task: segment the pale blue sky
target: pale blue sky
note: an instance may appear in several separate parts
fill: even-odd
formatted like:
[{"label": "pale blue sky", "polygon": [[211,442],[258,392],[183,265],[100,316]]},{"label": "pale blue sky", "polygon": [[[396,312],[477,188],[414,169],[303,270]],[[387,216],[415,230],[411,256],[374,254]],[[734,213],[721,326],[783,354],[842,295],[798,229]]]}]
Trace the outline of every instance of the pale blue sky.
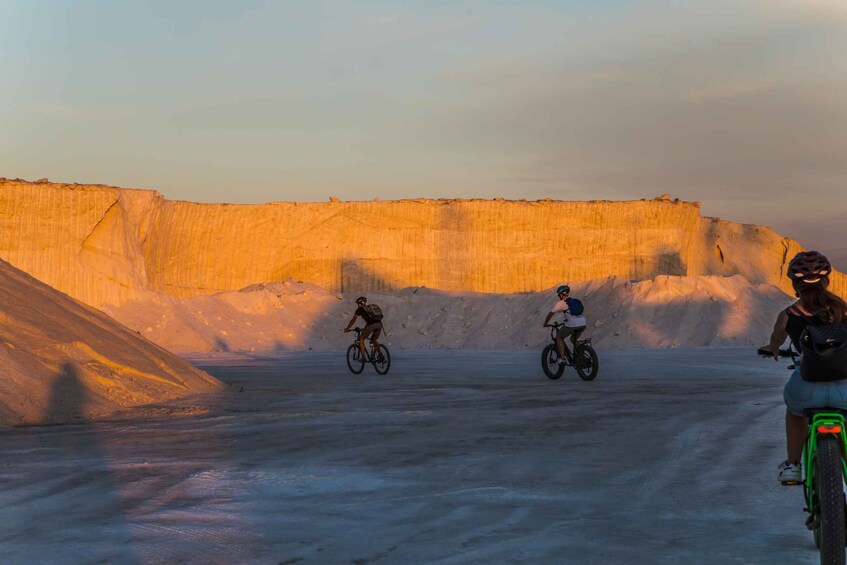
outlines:
[{"label": "pale blue sky", "polygon": [[0,126],[0,176],[157,189],[167,198],[209,202],[324,201],[330,196],[353,200],[440,197],[599,199],[639,199],[663,194],[702,202],[704,213],[730,220],[763,224],[847,260],[847,18],[844,0],[529,1],[161,1],[0,1]]}]

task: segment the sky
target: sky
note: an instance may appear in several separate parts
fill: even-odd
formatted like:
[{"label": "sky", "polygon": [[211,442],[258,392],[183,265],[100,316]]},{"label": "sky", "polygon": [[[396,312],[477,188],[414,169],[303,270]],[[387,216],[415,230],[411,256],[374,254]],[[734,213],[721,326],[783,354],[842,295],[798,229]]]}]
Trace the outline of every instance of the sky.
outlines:
[{"label": "sky", "polygon": [[0,0],[0,176],[156,189],[169,199],[240,203],[417,198],[597,199],[620,200],[670,196],[702,203],[703,215],[769,226],[806,246],[827,252],[842,269],[847,269],[847,4],[841,0],[652,0],[392,1],[383,0],[241,1],[24,1]]}]

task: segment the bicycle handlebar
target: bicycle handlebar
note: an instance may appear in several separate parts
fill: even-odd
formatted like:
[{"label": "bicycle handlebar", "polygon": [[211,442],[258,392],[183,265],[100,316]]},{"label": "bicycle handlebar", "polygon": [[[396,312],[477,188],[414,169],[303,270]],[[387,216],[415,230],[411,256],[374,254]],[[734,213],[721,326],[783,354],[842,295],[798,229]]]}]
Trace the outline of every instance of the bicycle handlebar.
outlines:
[{"label": "bicycle handlebar", "polygon": [[[793,359],[799,358],[799,354],[791,348],[781,348],[779,351],[779,357],[789,357]],[[768,357],[773,357],[772,353],[764,347],[760,347],[757,351],[757,354]]]},{"label": "bicycle handlebar", "polygon": [[[778,353],[779,357],[790,357],[793,363],[787,367],[790,370],[795,370],[800,359],[800,354],[789,347],[788,349],[780,348]],[[757,351],[758,354],[764,357],[773,358],[772,352],[764,347],[760,347]]]}]

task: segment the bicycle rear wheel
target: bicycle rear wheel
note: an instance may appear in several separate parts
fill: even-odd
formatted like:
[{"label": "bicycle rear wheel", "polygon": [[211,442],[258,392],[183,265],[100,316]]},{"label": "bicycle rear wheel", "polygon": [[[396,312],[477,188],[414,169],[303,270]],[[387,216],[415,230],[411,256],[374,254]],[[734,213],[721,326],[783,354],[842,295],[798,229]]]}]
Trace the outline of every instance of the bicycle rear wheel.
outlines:
[{"label": "bicycle rear wheel", "polygon": [[576,352],[574,356],[574,364],[577,372],[580,378],[587,381],[592,380],[596,377],[599,369],[599,362],[597,354],[590,345],[581,345],[576,347]]},{"label": "bicycle rear wheel", "polygon": [[347,350],[346,359],[349,370],[355,374],[360,374],[364,368],[364,364],[361,360],[361,353],[357,344],[351,344]]},{"label": "bicycle rear wheel", "polygon": [[819,434],[817,438],[817,457],[815,463],[815,484],[819,505],[819,521],[816,539],[819,544],[822,565],[843,565],[845,561],[845,501],[843,489],[843,480],[841,454],[838,435]]},{"label": "bicycle rear wheel", "polygon": [[557,364],[559,357],[556,345],[551,343],[549,344],[543,349],[541,357],[541,363],[544,374],[551,380],[555,380],[560,378],[564,372],[565,368],[564,365]]},{"label": "bicycle rear wheel", "polygon": [[377,374],[384,375],[389,371],[390,365],[390,355],[388,350],[384,345],[380,344],[377,349],[374,350],[372,362]]}]

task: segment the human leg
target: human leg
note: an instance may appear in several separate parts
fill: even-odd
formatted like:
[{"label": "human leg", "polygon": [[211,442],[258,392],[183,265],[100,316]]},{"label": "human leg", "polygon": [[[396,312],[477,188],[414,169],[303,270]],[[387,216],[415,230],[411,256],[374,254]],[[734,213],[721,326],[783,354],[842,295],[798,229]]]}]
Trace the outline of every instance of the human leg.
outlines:
[{"label": "human leg", "polygon": [[803,447],[806,440],[808,429],[807,418],[794,414],[788,409],[786,409],[785,425],[787,442],[787,461],[790,463],[799,464],[801,460]]},{"label": "human leg", "polygon": [[378,340],[381,334],[383,328],[382,323],[378,322],[372,325],[375,327],[373,328],[372,335],[371,339],[374,345],[375,350],[379,348],[379,344]]},{"label": "human leg", "polygon": [[787,407],[785,421],[787,460],[780,466],[779,481],[786,485],[802,483],[802,451],[806,440],[808,421],[803,415],[805,409],[819,407],[827,405],[826,383],[812,383],[803,380],[798,367],[792,374],[784,388],[784,399]]},{"label": "human leg", "polygon": [[581,326],[573,329],[571,336],[571,340],[573,347],[573,351],[576,352],[576,347],[577,341],[579,337],[585,329],[585,326]]},{"label": "human leg", "polygon": [[365,340],[372,334],[374,329],[372,325],[367,325],[360,334],[359,339],[359,346],[363,362],[365,362],[368,358],[366,351],[365,344]]},{"label": "human leg", "polygon": [[567,336],[571,334],[572,329],[562,325],[558,331],[556,337],[556,344],[560,362],[564,362],[566,360],[565,349],[565,344],[564,340]]}]

